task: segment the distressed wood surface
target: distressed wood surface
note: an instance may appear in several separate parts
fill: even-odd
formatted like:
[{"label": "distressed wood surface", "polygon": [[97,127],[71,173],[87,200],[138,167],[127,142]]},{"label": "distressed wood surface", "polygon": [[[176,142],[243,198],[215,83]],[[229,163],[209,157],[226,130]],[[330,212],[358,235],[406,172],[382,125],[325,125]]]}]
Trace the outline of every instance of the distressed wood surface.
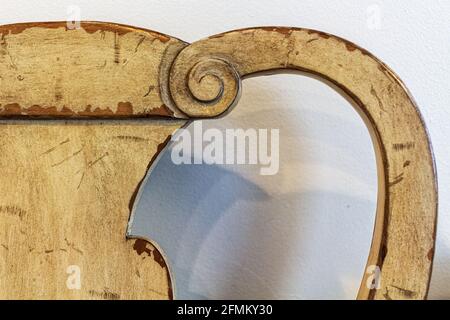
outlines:
[{"label": "distressed wood surface", "polygon": [[[0,128],[0,173],[1,177],[0,190],[2,196],[0,200],[0,299],[165,299],[173,297],[168,271],[161,254],[143,239],[126,239],[127,225],[135,194],[152,160],[165,145],[173,131],[183,125],[182,121],[161,122],[155,121],[151,123],[128,122],[122,123],[36,123],[23,122],[1,123]],[[73,287],[71,280],[76,281],[74,266],[79,269],[80,288]]]},{"label": "distressed wood surface", "polygon": [[[364,271],[358,299],[425,299],[427,294],[433,261],[437,207],[437,187],[432,153],[426,130],[417,108],[404,85],[390,69],[368,52],[343,39],[313,30],[293,28],[267,27],[238,30],[214,36],[189,45],[180,40],[152,31],[108,23],[82,22],[80,29],[72,30],[62,23],[22,24],[0,27],[0,118],[23,118],[23,121],[5,119],[0,125],[0,176],[0,193],[0,298],[30,298],[133,299],[172,298],[170,279],[163,259],[146,240],[126,240],[126,226],[143,178],[174,130],[186,124],[189,119],[225,116],[239,100],[242,79],[264,73],[296,71],[324,81],[345,96],[361,114],[372,136],[377,156],[379,183],[377,215],[367,268],[380,268],[380,288],[371,290],[367,285],[371,274]],[[82,283],[80,290],[67,289],[68,266],[80,266]],[[88,118],[86,122],[66,121],[73,118]],[[34,121],[34,117],[60,119]],[[151,118],[143,120],[126,120],[122,118]],[[164,121],[155,119],[162,116],[169,118]],[[278,105],[273,112],[283,112]],[[99,123],[98,118],[112,119]]]},{"label": "distressed wood surface", "polygon": [[56,117],[73,118],[143,117],[156,116],[172,117],[177,110],[172,110],[164,102],[160,91],[160,71],[165,75],[165,65],[167,60],[170,66],[172,56],[187,44],[180,40],[152,31],[115,24],[88,22],[82,22],[79,28],[69,30],[66,22],[39,23],[29,23],[0,26],[0,117],[29,117],[52,118]]},{"label": "distressed wood surface", "polygon": [[[326,33],[305,29],[277,27],[263,27],[239,30],[217,35],[190,45],[178,54],[171,71],[171,91],[178,108],[189,116],[198,117],[220,116],[228,112],[238,99],[242,79],[265,72],[276,73],[293,70],[307,74],[326,82],[350,100],[366,123],[373,140],[377,157],[379,184],[377,213],[372,244],[368,259],[367,270],[380,269],[381,284],[379,290],[370,290],[367,284],[372,274],[365,272],[358,296],[361,299],[424,299],[427,295],[433,262],[437,208],[437,187],[433,157],[426,130],[418,110],[404,85],[390,69],[370,53],[350,42]],[[279,106],[273,112],[283,112]]]}]

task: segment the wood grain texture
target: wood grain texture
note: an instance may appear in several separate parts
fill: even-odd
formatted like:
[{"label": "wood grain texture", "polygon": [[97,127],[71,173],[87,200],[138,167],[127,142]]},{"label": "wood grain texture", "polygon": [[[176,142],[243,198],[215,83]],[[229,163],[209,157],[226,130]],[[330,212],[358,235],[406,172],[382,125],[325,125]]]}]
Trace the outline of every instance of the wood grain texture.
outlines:
[{"label": "wood grain texture", "polygon": [[[367,51],[348,41],[326,33],[305,29],[278,27],[262,27],[234,31],[210,37],[192,44],[184,49],[177,57],[171,70],[171,91],[178,108],[188,115],[194,117],[208,117],[224,115],[236,104],[242,79],[262,73],[278,73],[292,70],[310,75],[326,82],[350,100],[365,121],[372,136],[377,156],[379,184],[377,214],[372,244],[367,264],[368,270],[377,266],[380,270],[381,284],[378,290],[371,290],[367,284],[371,274],[365,272],[358,297],[362,299],[424,299],[427,295],[433,262],[437,209],[437,187],[433,157],[425,126],[414,102],[404,85],[390,69]],[[279,108],[273,112],[283,112]]]},{"label": "wood grain texture", "polygon": [[41,117],[52,118],[56,117],[73,118],[147,117],[154,116],[172,117],[175,111],[165,104],[160,93],[160,71],[166,62],[170,65],[174,53],[186,45],[183,41],[153,31],[108,23],[82,22],[78,29],[68,29],[67,22],[31,23],[0,26],[0,118],[11,117]]},{"label": "wood grain texture", "polygon": [[[0,174],[1,178],[0,189],[1,196],[0,203],[0,299],[171,299],[171,287],[168,272],[161,255],[146,240],[126,239],[126,230],[134,195],[152,160],[167,142],[173,131],[183,125],[183,121],[166,121],[110,123],[45,122],[34,123],[24,122],[0,123]],[[80,270],[81,289],[69,289],[66,283],[71,274],[70,266],[78,266]]]}]

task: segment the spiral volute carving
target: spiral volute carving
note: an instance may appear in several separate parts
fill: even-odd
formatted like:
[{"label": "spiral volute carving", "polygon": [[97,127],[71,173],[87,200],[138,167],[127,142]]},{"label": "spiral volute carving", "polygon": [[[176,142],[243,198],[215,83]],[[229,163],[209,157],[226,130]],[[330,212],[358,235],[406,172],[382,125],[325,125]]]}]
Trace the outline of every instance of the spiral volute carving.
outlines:
[{"label": "spiral volute carving", "polygon": [[240,76],[231,63],[222,57],[217,57],[210,55],[191,55],[188,47],[182,51],[176,59],[172,67],[170,75],[170,90],[171,96],[178,109],[190,117],[197,118],[215,117],[223,114],[237,102],[240,92],[241,83]]}]

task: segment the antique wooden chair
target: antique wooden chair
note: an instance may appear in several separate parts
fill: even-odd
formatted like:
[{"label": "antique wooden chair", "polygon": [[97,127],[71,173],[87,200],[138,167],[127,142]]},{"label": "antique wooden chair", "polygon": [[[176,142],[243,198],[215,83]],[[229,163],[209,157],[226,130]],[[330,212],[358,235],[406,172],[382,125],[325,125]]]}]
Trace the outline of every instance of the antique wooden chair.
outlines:
[{"label": "antique wooden chair", "polygon": [[437,186],[432,152],[425,127],[416,105],[402,82],[387,66],[365,50],[348,41],[332,35],[308,29],[277,27],[250,28],[219,34],[191,44],[157,32],[111,23],[83,22],[75,29],[62,22],[5,25],[0,27],[0,149],[0,299],[164,299],[173,297],[170,275],[163,258],[151,243],[127,234],[127,225],[144,178],[168,143],[173,132],[197,119],[223,116],[237,103],[242,79],[265,72],[297,71],[321,79],[341,92],[357,109],[370,130],[377,153],[379,184],[377,216],[367,266],[379,268],[380,283],[378,289],[370,285],[371,272],[364,272],[358,299],[424,299],[427,295],[433,261],[437,207]]}]

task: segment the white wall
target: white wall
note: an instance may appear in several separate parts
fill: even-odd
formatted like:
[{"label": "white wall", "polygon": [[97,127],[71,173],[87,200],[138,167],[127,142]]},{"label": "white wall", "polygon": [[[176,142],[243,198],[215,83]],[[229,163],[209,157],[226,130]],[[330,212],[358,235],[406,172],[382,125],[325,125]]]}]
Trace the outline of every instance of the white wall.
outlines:
[{"label": "white wall", "polygon": [[[256,166],[173,166],[169,156],[164,157],[152,175],[139,205],[133,232],[155,237],[150,231],[155,224],[149,217],[157,212],[161,215],[157,223],[164,226],[157,236],[174,258],[179,297],[194,298],[353,298],[356,294],[369,248],[376,202],[376,178],[374,152],[366,129],[356,113],[344,99],[323,84],[311,79],[289,75],[244,80],[242,101],[231,114],[222,120],[204,123],[205,127],[234,128],[280,128],[280,173],[274,176],[260,176]],[[450,155],[448,146],[450,111],[450,3],[446,0],[423,1],[415,0],[382,1],[370,0],[336,1],[316,0],[268,1],[210,1],[44,1],[0,0],[0,24],[29,21],[66,20],[69,5],[79,6],[82,20],[102,20],[129,24],[156,30],[192,42],[209,35],[247,26],[272,25],[307,27],[332,33],[348,39],[369,50],[393,68],[409,87],[421,110],[430,133],[436,157],[440,194],[437,248],[430,298],[450,298]],[[168,190],[177,195],[176,199],[163,200]]]}]

